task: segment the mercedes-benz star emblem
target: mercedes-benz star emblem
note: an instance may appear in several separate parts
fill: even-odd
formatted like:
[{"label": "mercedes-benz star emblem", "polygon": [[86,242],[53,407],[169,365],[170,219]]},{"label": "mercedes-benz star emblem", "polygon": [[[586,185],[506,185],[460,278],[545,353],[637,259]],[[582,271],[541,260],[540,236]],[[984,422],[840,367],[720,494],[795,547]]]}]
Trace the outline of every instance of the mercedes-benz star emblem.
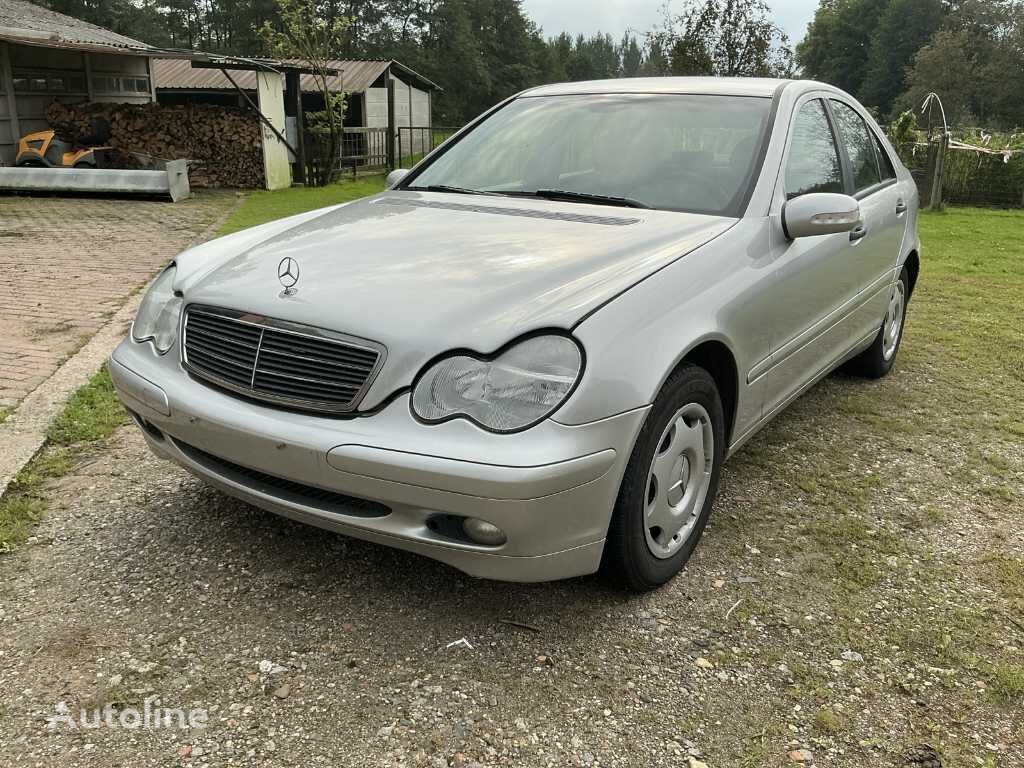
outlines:
[{"label": "mercedes-benz star emblem", "polygon": [[290,257],[285,257],[280,262],[278,266],[278,278],[280,282],[285,288],[284,295],[290,295],[295,293],[295,286],[299,279],[300,271],[298,263],[296,260]]}]

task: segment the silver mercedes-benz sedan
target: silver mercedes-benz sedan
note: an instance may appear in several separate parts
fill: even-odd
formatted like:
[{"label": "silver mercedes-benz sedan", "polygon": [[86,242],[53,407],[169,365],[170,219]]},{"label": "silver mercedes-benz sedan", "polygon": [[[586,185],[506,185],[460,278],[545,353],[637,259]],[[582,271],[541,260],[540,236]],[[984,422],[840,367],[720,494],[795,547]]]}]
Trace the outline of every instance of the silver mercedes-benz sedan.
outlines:
[{"label": "silver mercedes-benz sedan", "polygon": [[871,116],[851,96],[819,82],[668,77],[577,83],[538,87],[505,101],[463,129],[410,171],[393,171],[381,195],[272,222],[182,252],[154,282],[127,337],[108,363],[116,387],[152,449],[227,493],[287,517],[435,558],[475,576],[516,581],[552,580],[605,570],[631,589],[651,589],[674,577],[691,555],[711,514],[723,462],[790,402],[839,365],[867,377],[883,377],[893,366],[919,267],[916,184]]}]

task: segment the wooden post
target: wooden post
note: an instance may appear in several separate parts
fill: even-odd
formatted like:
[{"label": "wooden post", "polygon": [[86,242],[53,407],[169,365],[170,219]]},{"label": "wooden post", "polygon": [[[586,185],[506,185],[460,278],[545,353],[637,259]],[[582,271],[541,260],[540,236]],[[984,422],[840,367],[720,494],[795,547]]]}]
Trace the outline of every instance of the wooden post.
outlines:
[{"label": "wooden post", "polygon": [[414,132],[413,128],[414,124],[413,115],[413,89],[411,83],[405,83],[408,91],[408,106],[409,110],[408,114],[409,136],[409,143],[410,159],[412,160],[415,154],[414,143]]},{"label": "wooden post", "polygon": [[[86,52],[83,55],[83,68],[85,75],[87,95],[87,101],[91,103],[95,101],[95,94],[93,82],[92,63],[90,54]],[[155,78],[150,70],[151,86],[154,95],[153,97],[155,102]],[[151,62],[151,58],[146,60]]]},{"label": "wooden post", "polygon": [[387,79],[387,118],[388,134],[387,161],[389,170],[397,169],[396,162],[395,105],[394,81],[391,79],[390,68],[385,75]]},{"label": "wooden post", "polygon": [[286,114],[290,106],[293,111],[296,122],[296,133],[295,150],[296,162],[295,179],[296,183],[305,184],[306,180],[306,166],[304,120],[300,75],[297,70],[287,70],[286,75]]},{"label": "wooden post", "polygon": [[0,75],[8,106],[8,116],[15,153],[17,149],[18,142],[21,137],[21,133],[17,108],[17,98],[14,90],[13,79],[13,71],[10,59],[8,46],[7,42],[0,42]]},{"label": "wooden post", "polygon": [[929,209],[933,211],[938,211],[942,210],[943,204],[943,187],[944,165],[946,151],[948,147],[949,136],[944,132],[936,149],[935,165],[932,182],[932,186]]},{"label": "wooden post", "polygon": [[[153,58],[147,56],[146,61],[147,74],[149,79],[151,99],[153,103],[157,103],[156,80],[153,65]],[[88,62],[88,55],[87,53],[82,55],[86,63]],[[89,66],[89,76],[91,80],[91,66]]]}]

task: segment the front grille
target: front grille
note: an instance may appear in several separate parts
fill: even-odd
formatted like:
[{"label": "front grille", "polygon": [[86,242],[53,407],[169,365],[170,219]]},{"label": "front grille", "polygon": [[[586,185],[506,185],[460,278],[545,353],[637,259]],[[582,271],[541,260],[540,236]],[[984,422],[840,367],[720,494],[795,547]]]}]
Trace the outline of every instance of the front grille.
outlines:
[{"label": "front grille", "polygon": [[390,508],[383,504],[353,497],[282,478],[239,465],[208,453],[187,443],[174,439],[174,445],[191,461],[226,479],[273,497],[337,514],[366,518],[387,516],[391,512]]},{"label": "front grille", "polygon": [[374,343],[323,330],[231,310],[192,306],[186,310],[182,333],[183,365],[199,378],[249,397],[300,410],[324,412],[348,412],[356,407],[383,362],[384,348]]}]

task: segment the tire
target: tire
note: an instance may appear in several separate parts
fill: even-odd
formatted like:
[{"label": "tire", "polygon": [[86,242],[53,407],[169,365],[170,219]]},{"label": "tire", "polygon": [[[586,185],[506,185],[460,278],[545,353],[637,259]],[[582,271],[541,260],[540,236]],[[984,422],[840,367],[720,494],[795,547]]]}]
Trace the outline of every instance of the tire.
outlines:
[{"label": "tire", "polygon": [[[674,372],[660,392],[636,441],[620,487],[603,553],[602,570],[613,582],[638,592],[650,591],[667,582],[683,568],[700,540],[716,496],[725,447],[724,415],[720,397],[713,378],[702,368],[686,363]],[[656,524],[663,521],[669,522],[665,527]]]},{"label": "tire", "polygon": [[[887,375],[893,367],[902,340],[910,294],[909,274],[904,266],[898,279],[894,285],[886,315],[880,329],[871,346],[843,366],[844,370],[851,374],[871,379],[878,379]],[[893,326],[894,316],[897,324]]]}]

